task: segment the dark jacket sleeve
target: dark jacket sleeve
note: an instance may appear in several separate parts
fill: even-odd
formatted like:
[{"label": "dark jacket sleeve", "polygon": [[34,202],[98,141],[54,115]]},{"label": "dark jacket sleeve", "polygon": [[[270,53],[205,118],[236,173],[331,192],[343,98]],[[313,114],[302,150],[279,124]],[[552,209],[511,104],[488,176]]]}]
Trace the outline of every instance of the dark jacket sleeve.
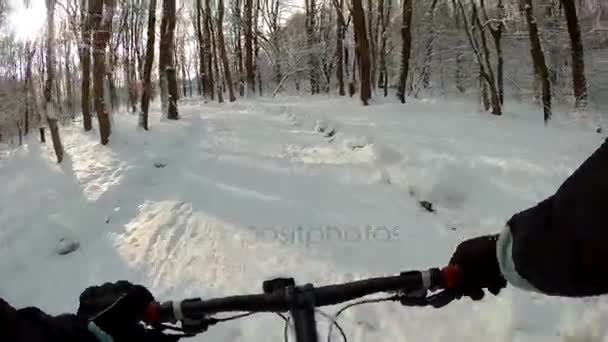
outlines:
[{"label": "dark jacket sleeve", "polygon": [[[498,248],[499,262],[506,278],[511,282],[516,282],[518,277],[540,292],[551,295],[578,297],[596,295],[608,293],[608,277],[605,273],[608,269],[608,203],[608,142],[604,142],[560,187],[556,193],[536,206],[515,215],[507,222],[508,229],[501,234]],[[505,265],[512,262],[511,272]],[[518,274],[511,274],[513,270]]]},{"label": "dark jacket sleeve", "polygon": [[0,341],[25,342],[53,342],[57,341],[72,342],[97,342],[97,339],[87,330],[86,325],[78,320],[75,315],[68,315],[52,316],[48,315],[36,308],[26,308],[17,310],[0,298]]},{"label": "dark jacket sleeve", "polygon": [[[0,297],[0,336],[5,335],[3,336],[10,337],[12,336],[4,333],[7,333],[12,330],[17,320],[17,314],[16,310],[7,303]],[[2,340],[6,340],[3,337]]]},{"label": "dark jacket sleeve", "polygon": [[[67,314],[56,316],[52,316],[48,315],[36,308],[31,307],[17,310],[0,298],[0,341],[21,342],[99,342],[96,336],[90,332],[87,327],[87,323],[75,315]],[[175,342],[179,340],[179,336],[166,335],[159,331],[145,329],[141,326],[122,336],[114,337],[114,342]]]}]

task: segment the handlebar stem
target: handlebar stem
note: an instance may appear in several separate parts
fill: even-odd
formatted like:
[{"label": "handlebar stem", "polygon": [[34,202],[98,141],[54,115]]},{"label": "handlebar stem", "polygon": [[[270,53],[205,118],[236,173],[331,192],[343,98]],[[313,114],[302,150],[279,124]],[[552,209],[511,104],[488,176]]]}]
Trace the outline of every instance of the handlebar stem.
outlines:
[{"label": "handlebar stem", "polygon": [[296,341],[301,342],[317,342],[318,338],[316,326],[316,321],[314,312],[315,304],[314,288],[312,284],[307,284],[303,286],[288,286],[286,293],[285,291],[286,299],[290,305],[290,313],[294,321],[295,332],[296,336]]}]

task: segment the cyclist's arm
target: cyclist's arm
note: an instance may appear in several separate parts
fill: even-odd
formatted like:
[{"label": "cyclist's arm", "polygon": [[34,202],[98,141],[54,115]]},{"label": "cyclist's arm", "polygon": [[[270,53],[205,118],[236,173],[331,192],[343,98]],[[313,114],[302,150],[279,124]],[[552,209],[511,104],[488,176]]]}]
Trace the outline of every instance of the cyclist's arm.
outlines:
[{"label": "cyclist's arm", "polygon": [[17,315],[16,310],[7,303],[0,297],[0,332],[5,332],[11,330],[15,323]]},{"label": "cyclist's arm", "polygon": [[0,298],[0,340],[4,341],[19,342],[52,342],[56,341],[77,342],[97,342],[95,336],[88,331],[85,324],[80,323],[74,315],[62,315],[54,317],[48,315],[36,308],[31,307],[17,310]]},{"label": "cyclist's arm", "polygon": [[604,274],[608,268],[608,182],[608,143],[604,142],[601,147],[580,166],[562,185],[555,194],[536,206],[515,215],[508,221],[507,228],[502,232],[498,241],[497,254],[503,275],[513,285],[551,295],[566,296],[587,296],[608,293],[608,277]]},{"label": "cyclist's arm", "polygon": [[[30,307],[17,310],[0,298],[0,341],[23,342],[103,342],[108,341],[106,337],[98,335],[90,331],[89,322],[84,322],[75,315],[67,314],[56,316],[52,316],[48,315],[36,308]],[[121,336],[121,340],[130,341],[163,342],[175,342],[179,340],[179,337],[175,336],[166,335],[159,331],[144,329],[143,326],[132,331],[126,332]]]}]

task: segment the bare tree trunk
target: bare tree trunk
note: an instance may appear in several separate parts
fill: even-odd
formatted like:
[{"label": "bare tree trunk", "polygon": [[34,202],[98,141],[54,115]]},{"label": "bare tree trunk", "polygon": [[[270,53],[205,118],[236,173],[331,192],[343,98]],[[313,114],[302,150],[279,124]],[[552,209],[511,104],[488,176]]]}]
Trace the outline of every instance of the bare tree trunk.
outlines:
[{"label": "bare tree trunk", "polygon": [[318,94],[320,89],[319,84],[317,56],[314,50],[316,45],[315,30],[316,0],[305,0],[306,14],[306,30],[307,38],[308,60],[310,71],[310,80],[311,94]]},{"label": "bare tree trunk", "polygon": [[[178,95],[177,77],[173,59],[174,53],[174,34],[176,22],[176,0],[163,0],[163,12],[162,17],[160,45],[159,64],[162,64],[161,72],[165,75],[167,91],[168,95],[167,100],[168,101],[166,115],[168,119],[176,120],[179,118],[177,105]],[[160,59],[164,62],[160,63]]]},{"label": "bare tree trunk", "polygon": [[377,86],[376,78],[377,70],[377,31],[374,35],[374,8],[372,0],[368,0],[367,16],[368,24],[367,22],[368,35],[370,51],[370,87],[375,90]]},{"label": "bare tree trunk", "polygon": [[245,0],[245,16],[244,20],[245,24],[245,67],[246,71],[247,93],[247,97],[253,97],[255,94],[255,77],[253,65],[253,22],[252,18],[253,4],[253,0]]},{"label": "bare tree trunk", "polygon": [[256,76],[258,88],[258,93],[260,97],[263,96],[263,84],[262,80],[261,71],[258,67],[256,70]]},{"label": "bare tree trunk", "polygon": [[23,132],[21,126],[20,120],[18,119],[16,120],[15,121],[15,125],[18,131],[19,146],[23,145]]},{"label": "bare tree trunk", "polygon": [[[456,0],[462,14],[463,26],[471,47],[477,59],[479,65],[480,75],[485,81],[490,91],[491,100],[492,114],[497,115],[502,115],[502,108],[494,74],[490,60],[490,53],[487,44],[487,39],[483,24],[481,22],[475,2],[471,2],[471,15],[472,27],[469,25],[464,7],[461,0]],[[481,41],[481,46],[477,39],[473,34],[473,30],[479,34]],[[482,95],[485,91],[482,87]]]},{"label": "bare tree trunk", "polygon": [[541,42],[539,35],[537,23],[533,13],[533,7],[532,0],[525,0],[525,5],[526,19],[528,24],[531,47],[531,54],[534,66],[535,77],[541,81],[542,85],[543,98],[544,120],[546,124],[552,115],[551,102],[551,83],[544,53],[542,49]]},{"label": "bare tree trunk", "polygon": [[497,76],[498,88],[501,106],[505,105],[504,104],[504,60],[501,41],[503,33],[504,28],[504,24],[502,21],[505,16],[504,10],[505,12],[503,1],[499,0],[498,4],[499,18],[502,22],[497,25],[497,28],[492,30],[492,33],[495,43],[497,58],[497,69],[498,67]]},{"label": "bare tree trunk", "polygon": [[[35,112],[37,121],[39,125],[39,134],[41,143],[46,143],[45,126],[44,128],[45,123],[45,119],[42,114],[42,110],[36,105],[32,107],[35,108]],[[38,63],[39,67],[38,69],[41,80],[41,83],[43,83],[44,75],[43,77],[45,68],[44,67],[45,63],[43,63],[44,59],[44,47],[40,49],[39,59],[40,63]],[[30,93],[33,100],[34,98],[34,103],[37,103],[35,99],[37,99],[37,94],[38,92],[33,81],[30,84]],[[40,42],[41,46],[44,46],[44,39],[40,37]]]},{"label": "bare tree trunk", "polygon": [[[199,67],[195,67],[195,76],[197,81],[197,85],[198,95],[201,96],[203,95],[203,90],[201,77],[202,77],[200,73],[200,69]],[[200,62],[200,57],[199,60]]]},{"label": "bare tree trunk", "polygon": [[46,0],[47,16],[47,46],[46,53],[47,77],[44,90],[45,106],[45,113],[51,133],[52,141],[57,160],[57,163],[61,163],[64,155],[64,150],[61,142],[60,135],[57,123],[57,115],[53,106],[52,97],[52,88],[54,81],[54,38],[55,24],[54,20],[55,0]]},{"label": "bare tree trunk", "polygon": [[351,85],[351,79],[349,70],[350,70],[349,56],[349,52],[348,47],[344,47],[344,55],[343,53],[344,59],[344,72],[345,80],[349,83],[347,84],[348,88],[348,95],[351,97],[355,96],[354,95],[354,85]]},{"label": "bare tree trunk", "polygon": [[[188,96],[187,93],[187,89],[186,80],[187,82],[186,67],[185,54],[182,47],[180,50],[180,62],[182,81],[182,86],[183,96],[184,98]],[[183,43],[182,41],[182,45],[183,47]]]},{"label": "bare tree trunk", "polygon": [[241,0],[234,0],[235,7],[234,5],[235,36],[235,40],[236,46],[235,45],[236,59],[238,78],[237,76],[238,84],[239,94],[242,98],[244,95],[244,83],[245,85],[244,75],[242,45],[241,37],[242,21],[241,13],[242,5]]},{"label": "bare tree trunk", "polygon": [[191,66],[191,59],[188,59],[188,62],[186,70],[187,77],[189,84],[189,96],[192,97],[193,95],[193,79],[192,79],[190,70]]},{"label": "bare tree trunk", "polygon": [[83,123],[85,131],[92,131],[91,104],[90,96],[91,92],[90,77],[91,79],[91,49],[90,51],[91,43],[91,39],[90,24],[91,18],[87,15],[88,11],[87,4],[91,1],[81,0],[82,43],[80,48],[81,54],[82,77],[81,84],[81,108],[83,115]]},{"label": "bare tree trunk", "polygon": [[574,0],[561,0],[565,15],[571,44],[572,64],[572,71],[573,87],[575,99],[575,103],[577,110],[584,110],[587,104],[587,89],[585,72],[584,51],[579,23]]},{"label": "bare tree trunk", "polygon": [[[104,79],[106,75],[106,68],[105,64],[106,50],[111,33],[111,25],[113,6],[112,0],[106,0],[106,8],[110,13],[102,13],[104,5],[104,0],[91,0],[90,7],[90,11],[92,27],[95,31],[93,35],[94,79],[94,102],[99,124],[101,144],[106,145],[109,141],[109,137],[111,133],[111,129],[109,115],[106,109],[104,101]],[[104,20],[102,22],[102,15]]]},{"label": "bare tree trunk", "polygon": [[35,98],[32,93],[33,86],[32,71],[32,64],[33,58],[35,54],[35,48],[31,48],[29,41],[26,45],[26,63],[25,80],[24,91],[26,100],[25,105],[24,128],[24,135],[28,136],[30,127],[30,108],[36,108],[32,103],[32,98],[35,102]]},{"label": "bare tree trunk", "polygon": [[[139,45],[142,40],[143,23],[142,16],[143,18],[144,9],[143,2],[138,2],[136,7],[131,12],[130,18],[131,22],[129,35],[125,39],[125,44],[127,47],[125,54],[125,64],[124,68],[126,72],[126,85],[128,89],[128,100],[132,113],[136,113],[138,98],[141,95],[138,80],[143,79],[143,61],[140,62],[141,56]],[[140,63],[140,68],[137,67],[137,63]]]},{"label": "bare tree trunk", "polygon": [[224,40],[223,25],[224,9],[224,5],[223,0],[218,0],[217,17],[217,38],[224,71],[225,83],[227,84],[229,93],[229,101],[232,102],[236,100],[234,92],[231,74],[227,53]]},{"label": "bare tree trunk", "polygon": [[[115,68],[116,64],[116,56],[114,51],[111,51],[108,59],[109,61],[108,66],[106,69],[106,74],[108,89],[110,96],[110,106],[112,114],[117,110],[119,105],[118,101],[118,97],[115,80],[114,75]],[[111,30],[111,25],[110,28]],[[111,34],[110,37],[111,39]]]},{"label": "bare tree trunk", "polygon": [[[130,107],[132,113],[136,113],[137,111],[137,103],[139,92],[138,84],[136,80],[132,79],[127,82],[129,107]],[[132,72],[129,76],[134,77],[134,76]],[[135,69],[130,69],[134,72]]]},{"label": "bare tree trunk", "polygon": [[496,79],[500,104],[502,106],[504,102],[504,61],[501,41],[504,28],[503,18],[504,20],[504,7],[503,0],[498,0],[497,6],[498,18],[498,23],[494,27],[489,17],[485,8],[485,0],[480,0],[480,6],[486,23],[484,24],[490,32],[493,38],[495,46],[497,58],[497,79]]},{"label": "bare tree trunk", "polygon": [[223,103],[224,101],[223,94],[224,90],[222,85],[221,74],[219,66],[217,50],[218,48],[216,43],[215,34],[211,21],[209,24],[210,28],[212,48],[213,54],[213,64],[216,76],[216,89],[217,93],[218,103]]},{"label": "bare tree trunk", "polygon": [[429,24],[429,32],[427,36],[424,61],[422,73],[422,86],[427,90],[430,86],[430,70],[432,62],[434,43],[438,36],[438,34],[435,29],[434,20],[434,15],[438,0],[432,0],[431,6],[427,12],[425,16],[426,20]]},{"label": "bare tree trunk", "polygon": [[25,104],[24,121],[24,135],[27,136],[29,132],[28,133],[29,127],[29,120],[30,114],[31,102],[28,89],[27,88],[27,83],[26,86],[26,100]]},{"label": "bare tree trunk", "polygon": [[[460,47],[457,48],[455,63],[456,61],[455,79],[455,83],[457,90],[461,93],[466,93],[466,88],[463,81],[463,65],[464,53]],[[460,21],[460,16],[461,12],[458,11],[458,7],[455,0],[451,0],[452,5],[454,9],[455,26],[458,28],[462,27],[466,30],[464,26],[464,20]],[[457,41],[457,44],[460,45],[460,41]]]},{"label": "bare tree trunk", "polygon": [[274,51],[275,59],[273,69],[274,69],[275,81],[277,82],[277,89],[281,89],[278,85],[282,81],[283,77],[282,68],[281,68],[283,57],[281,49],[281,42],[282,32],[279,21],[280,13],[281,13],[280,8],[281,0],[272,0],[271,26],[272,38],[272,43]]},{"label": "bare tree trunk", "polygon": [[498,32],[494,35],[495,47],[496,45],[497,63],[497,84],[499,96],[500,104],[502,107],[504,104],[504,59],[502,49],[501,41],[502,31],[502,27],[492,32]]},{"label": "bare tree trunk", "polygon": [[480,67],[479,84],[481,92],[481,99],[483,107],[485,111],[489,111],[491,109],[491,105],[488,92],[488,86],[484,77],[484,74]]},{"label": "bare tree trunk", "polygon": [[196,65],[194,68],[194,72],[195,72],[194,76],[196,77],[196,88],[198,92],[198,95],[201,96],[203,95],[203,83],[201,77],[202,77],[200,71],[200,56],[199,58],[199,65]]},{"label": "bare tree trunk", "polygon": [[344,73],[344,45],[343,43],[345,30],[345,26],[343,10],[344,6],[344,0],[335,0],[333,1],[337,16],[336,25],[336,77],[338,82],[339,92],[339,96],[345,96]]},{"label": "bare tree trunk", "polygon": [[202,93],[205,98],[209,98],[211,93],[214,91],[210,88],[208,79],[206,63],[205,40],[203,34],[203,25],[204,25],[202,17],[203,9],[201,0],[196,0],[196,9],[197,13],[196,18],[196,32],[198,40],[199,54],[199,81],[202,88]]},{"label": "bare tree trunk", "polygon": [[45,129],[44,127],[40,127],[39,130],[40,135],[40,139],[41,143],[45,143],[46,142],[45,133]]},{"label": "bare tree trunk", "polygon": [[174,41],[173,56],[172,54],[173,67],[175,68],[176,72],[176,78],[178,93],[178,98],[182,98],[179,95],[180,81],[179,74],[180,64],[180,60],[178,54],[178,46],[180,42],[178,38]]},{"label": "bare tree trunk", "polygon": [[[136,32],[137,32],[134,38],[135,49],[135,53],[137,62],[137,68],[139,76],[138,80],[142,80],[144,71],[145,57],[141,50],[143,49],[143,19],[140,19],[139,23],[140,27]],[[144,10],[143,4],[142,4],[140,17],[143,17]]]},{"label": "bare tree trunk", "polygon": [[[495,78],[490,59],[490,54],[489,49],[487,45],[487,41],[486,34],[478,14],[477,8],[474,2],[472,5],[473,10],[472,15],[478,31],[481,37],[483,55],[485,62],[486,68],[483,70],[487,70],[484,77],[487,81],[488,86],[490,91],[490,95],[492,110],[492,114],[497,115],[501,115],[502,113],[501,105]],[[481,2],[483,5],[483,0]]]},{"label": "bare tree trunk", "polygon": [[[54,97],[55,107],[58,112],[62,113],[64,112],[63,108],[63,104],[61,84],[61,79],[63,74],[62,67],[62,63],[59,63],[54,66],[58,69],[54,71],[54,73],[56,77],[54,77],[54,82],[53,86],[55,87],[55,92]],[[61,56],[59,56],[60,61],[61,60]],[[56,59],[55,56],[54,59]]]},{"label": "bare tree trunk", "polygon": [[404,0],[403,5],[401,34],[402,38],[401,66],[398,90],[398,96],[402,104],[405,103],[406,85],[409,72],[409,63],[411,52],[412,37],[411,36],[411,25],[413,10],[413,0]]},{"label": "bare tree trunk", "polygon": [[209,89],[209,98],[214,101],[214,92],[216,88],[213,73],[213,49],[212,45],[211,22],[211,8],[209,0],[205,0],[203,33],[205,44],[205,55],[206,65],[207,85]]},{"label": "bare tree trunk", "polygon": [[70,66],[72,62],[71,57],[71,46],[70,42],[66,39],[65,46],[65,76],[66,98],[66,102],[67,108],[71,118],[74,119],[75,117],[73,98],[72,74]]},{"label": "bare tree trunk", "polygon": [[263,96],[263,86],[261,78],[261,72],[258,65],[259,57],[259,43],[258,38],[260,30],[258,26],[259,22],[260,0],[257,0],[253,18],[255,19],[253,24],[255,33],[253,38],[254,54],[254,73],[256,76],[257,81],[256,81],[258,88],[259,96]]},{"label": "bare tree trunk", "polygon": [[346,77],[349,81],[348,87],[349,97],[353,97],[356,91],[355,86],[356,81],[355,70],[355,62],[353,61],[352,71],[352,75],[349,75],[350,66],[349,59],[349,52],[348,48],[345,48],[344,55],[345,61],[345,65]]},{"label": "bare tree trunk", "polygon": [[148,131],[148,121],[149,105],[151,94],[151,75],[154,58],[155,32],[156,16],[156,5],[157,0],[150,0],[148,15],[148,26],[146,48],[146,53],[144,69],[143,89],[141,103],[141,110],[139,118],[139,126]]},{"label": "bare tree trunk", "polygon": [[170,42],[166,38],[168,27],[168,19],[166,15],[166,7],[167,5],[166,0],[163,0],[162,5],[162,11],[160,31],[159,52],[159,61],[158,65],[159,71],[159,85],[161,104],[161,112],[163,115],[167,115],[169,106],[168,83],[166,70],[169,65],[169,61],[172,55],[168,45]]},{"label": "bare tree trunk", "polygon": [[172,65],[171,67],[167,67],[166,71],[167,77],[169,101],[168,111],[167,116],[168,119],[175,120],[179,120],[178,107],[177,102],[179,97],[178,93],[177,74],[175,67]]},{"label": "bare tree trunk", "polygon": [[[44,82],[45,67],[45,63],[41,62],[39,63],[38,64],[38,73],[40,76],[40,84],[43,84]],[[45,59],[44,50],[46,49],[42,48],[40,49],[39,50],[39,61],[44,61]],[[45,41],[45,39],[42,35],[40,38],[40,45],[44,47]]]},{"label": "bare tree trunk", "polygon": [[360,93],[360,97],[364,105],[368,105],[368,102],[371,98],[371,82],[369,46],[366,31],[365,16],[361,0],[352,0],[353,22],[356,40],[356,49],[359,60],[360,86],[361,84]]},{"label": "bare tree trunk", "polygon": [[388,81],[389,77],[388,74],[388,70],[386,61],[387,57],[387,50],[386,52],[388,34],[387,31],[390,21],[392,4],[392,0],[387,0],[386,9],[385,11],[384,0],[380,0],[381,6],[379,4],[379,8],[382,8],[381,12],[381,19],[380,19],[382,27],[381,36],[380,59],[380,81],[382,85],[383,89],[383,93],[384,97],[388,97]]},{"label": "bare tree trunk", "polygon": [[460,50],[457,52],[456,61],[456,69],[455,80],[456,86],[459,92],[461,93],[465,93],[466,89],[463,80],[464,77],[463,66],[464,53]]},{"label": "bare tree trunk", "polygon": [[[31,79],[31,76],[28,77],[28,68],[30,52],[30,46],[28,41],[24,46],[24,50],[20,53],[24,54],[18,58],[20,58],[20,72],[21,76],[20,79],[23,80],[23,89],[22,87],[24,97],[23,102],[24,107],[23,110],[23,118],[17,118],[17,124],[21,126],[21,121],[23,121],[24,132],[22,132],[25,137],[28,134],[25,130],[26,127],[29,131],[29,111],[30,105],[29,83]],[[25,60],[25,65],[22,59],[24,58]]]},{"label": "bare tree trunk", "polygon": [[559,42],[559,34],[562,30],[562,21],[560,1],[552,0],[547,5],[545,9],[546,27],[543,33],[544,40],[547,42],[544,48],[547,63],[550,77],[551,85],[553,89],[565,89],[564,76],[565,70],[567,65],[561,44]]}]

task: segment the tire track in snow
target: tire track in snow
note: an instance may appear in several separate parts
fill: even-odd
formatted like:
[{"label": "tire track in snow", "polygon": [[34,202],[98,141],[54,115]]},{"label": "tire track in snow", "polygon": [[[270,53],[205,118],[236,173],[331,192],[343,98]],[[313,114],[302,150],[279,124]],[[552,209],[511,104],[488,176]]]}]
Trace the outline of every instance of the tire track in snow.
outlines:
[{"label": "tire track in snow", "polygon": [[[210,246],[208,252],[208,262],[205,263],[211,267],[210,271],[211,273],[209,278],[212,280],[218,280],[220,274],[224,273],[224,263],[225,261],[218,252],[218,241],[222,239],[218,238],[217,232],[212,224],[208,223],[203,223],[203,229],[206,235],[209,239]],[[215,288],[217,285],[214,281],[208,285],[212,288]]]}]

